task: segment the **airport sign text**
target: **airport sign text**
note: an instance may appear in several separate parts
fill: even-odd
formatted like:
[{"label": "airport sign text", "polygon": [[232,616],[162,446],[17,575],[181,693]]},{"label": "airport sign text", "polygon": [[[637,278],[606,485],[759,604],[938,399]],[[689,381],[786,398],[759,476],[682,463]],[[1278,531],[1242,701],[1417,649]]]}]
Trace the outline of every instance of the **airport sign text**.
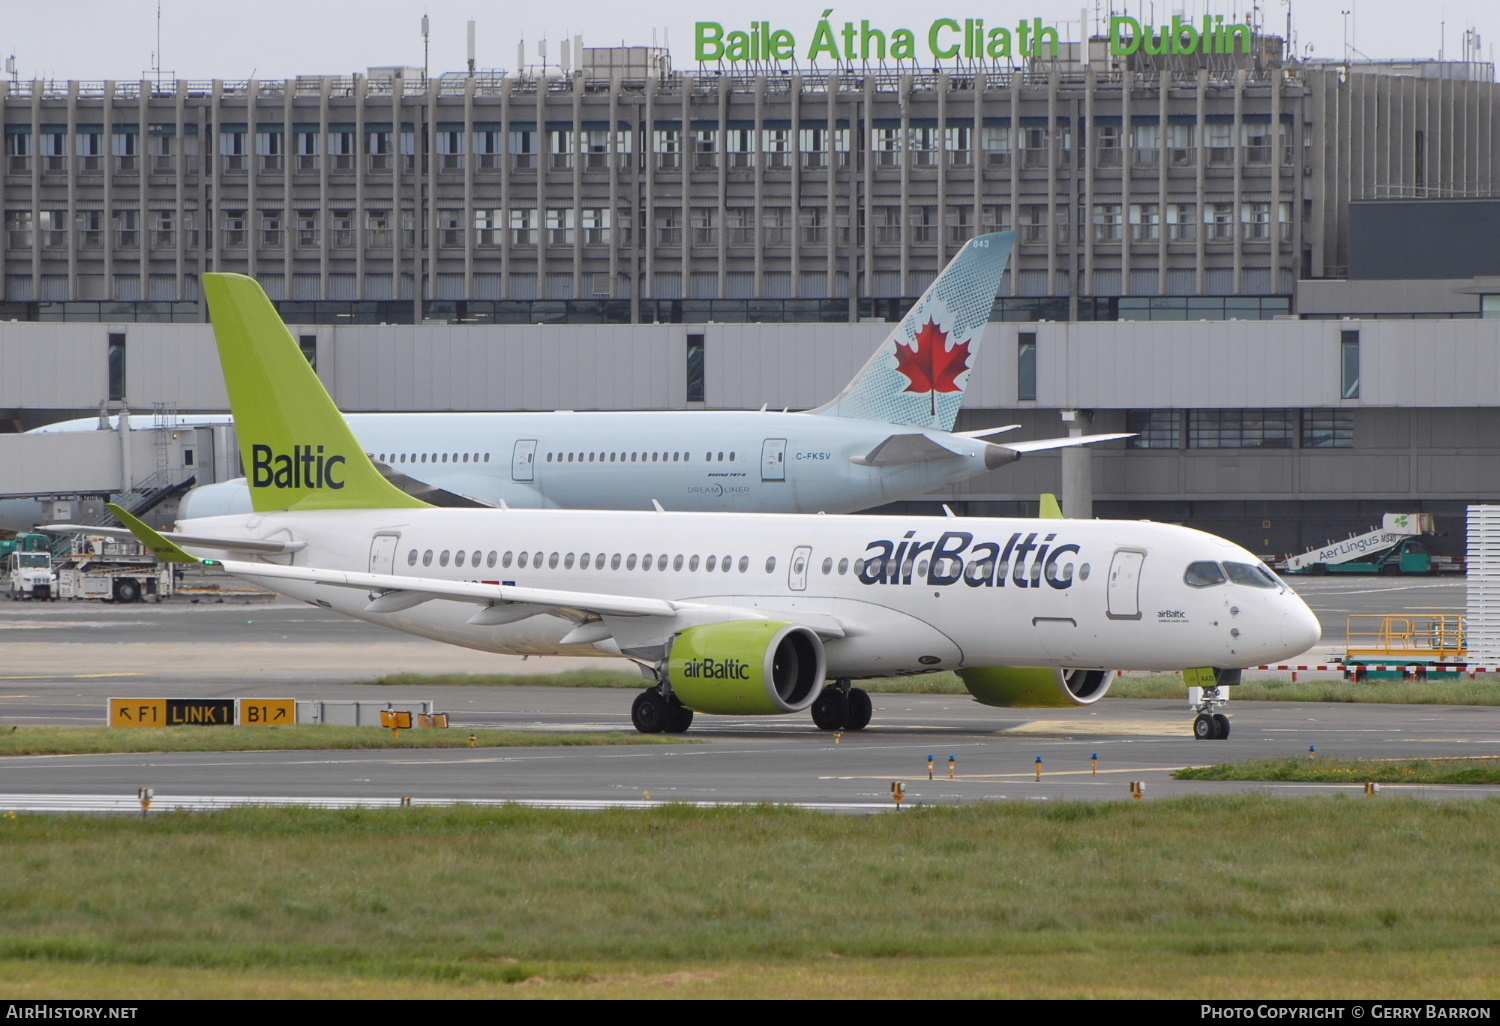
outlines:
[{"label": "airport sign text", "polygon": [[[831,9],[825,11],[803,46],[794,31],[765,20],[751,21],[747,27],[735,28],[718,21],[699,21],[694,26],[694,60],[726,63],[806,61],[933,61],[1018,58],[1058,58],[1061,47],[1060,30],[1037,17],[1021,19],[1012,26],[989,25],[984,18],[938,17],[919,28],[875,26],[867,19],[833,22]],[[1107,39],[1109,56],[1214,54],[1249,51],[1252,31],[1245,23],[1225,23],[1222,14],[1195,19],[1174,15],[1166,25],[1144,24],[1135,17],[1111,15]]]}]

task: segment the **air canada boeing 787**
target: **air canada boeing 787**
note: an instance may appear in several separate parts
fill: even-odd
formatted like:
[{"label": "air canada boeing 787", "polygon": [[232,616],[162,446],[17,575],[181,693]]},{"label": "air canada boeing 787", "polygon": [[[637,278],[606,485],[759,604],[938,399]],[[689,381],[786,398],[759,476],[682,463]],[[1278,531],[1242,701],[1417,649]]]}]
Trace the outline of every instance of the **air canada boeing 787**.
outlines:
[{"label": "air canada boeing 787", "polygon": [[863,728],[871,717],[870,698],[853,680],[955,669],[978,702],[1002,706],[1084,706],[1104,696],[1115,669],[1191,670],[1210,687],[1194,732],[1203,739],[1227,734],[1228,720],[1211,710],[1220,684],[1234,681],[1239,667],[1282,659],[1310,648],[1320,635],[1318,621],[1300,598],[1249,552],[1225,540],[1177,525],[1094,520],[433,508],[393,487],[367,457],[256,283],[243,275],[207,274],[204,281],[245,465],[265,469],[250,478],[254,513],[180,520],[175,535],[158,535],[117,507],[117,515],[163,559],[213,559],[227,571],[307,602],[407,632],[496,653],[628,656],[653,681],[634,701],[633,722],[644,732],[687,730],[695,712],[743,715],[808,712],[822,729]]},{"label": "air canada boeing 787", "polygon": [[[1031,452],[1127,436],[1112,434],[1007,442],[985,440],[1012,428],[954,433],[953,428],[1015,237],[1013,232],[980,236],[964,246],[841,393],[825,405],[804,413],[726,411],[356,414],[347,419],[364,450],[401,489],[437,505],[648,510],[655,501],[668,509],[758,512],[850,512],[908,498],[1007,464]],[[252,455],[243,478],[200,487],[186,496],[178,514],[184,518],[250,511],[249,488],[273,469]]]}]

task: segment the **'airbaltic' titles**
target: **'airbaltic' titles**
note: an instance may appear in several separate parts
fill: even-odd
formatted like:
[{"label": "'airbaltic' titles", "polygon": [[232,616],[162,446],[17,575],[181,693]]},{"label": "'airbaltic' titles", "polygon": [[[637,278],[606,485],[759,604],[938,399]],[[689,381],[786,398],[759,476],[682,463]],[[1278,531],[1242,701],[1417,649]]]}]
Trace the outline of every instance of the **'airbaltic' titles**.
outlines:
[{"label": "'airbaltic' titles", "polygon": [[324,456],[324,445],[294,445],[292,455],[278,454],[268,445],[256,444],[252,446],[252,461],[251,476],[253,488],[315,488],[342,489],[345,485],[344,481],[334,476],[335,469],[347,461],[343,455]]},{"label": "'airbaltic' titles", "polygon": [[[945,531],[936,542],[915,542],[915,530],[906,532],[901,541],[879,540],[870,542],[857,576],[862,584],[912,584],[919,555],[927,557],[926,573],[916,583],[932,586],[952,585],[961,580],[970,587],[1004,587],[1009,579],[1017,588],[1040,587],[1043,582],[1055,589],[1068,589],[1075,581],[1075,562],[1063,558],[1080,554],[1079,544],[1053,545],[1058,535],[1048,532],[1038,544],[1038,532],[1014,533],[1003,547],[997,542],[983,541],[976,543],[971,532]],[[1079,580],[1087,575],[1087,563],[1078,568]]]},{"label": "'airbaltic' titles", "polygon": [[726,680],[748,680],[750,676],[750,665],[743,660],[731,659],[720,660],[710,657],[688,661],[683,668],[683,676],[687,678],[696,678]]}]

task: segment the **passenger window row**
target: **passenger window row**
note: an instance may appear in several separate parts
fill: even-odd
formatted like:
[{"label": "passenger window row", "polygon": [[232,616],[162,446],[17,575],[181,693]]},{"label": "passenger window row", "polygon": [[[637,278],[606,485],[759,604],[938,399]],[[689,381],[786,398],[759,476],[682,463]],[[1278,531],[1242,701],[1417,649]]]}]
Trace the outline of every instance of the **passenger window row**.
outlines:
[{"label": "passenger window row", "polygon": [[388,465],[400,463],[471,463],[490,463],[490,453],[430,453],[412,453],[381,453],[371,457]]},{"label": "passenger window row", "polygon": [[[498,564],[500,568],[539,569],[545,565],[549,569],[573,569],[575,565],[582,570],[636,570],[665,572],[669,567],[676,572],[697,572],[701,564],[703,571],[728,573],[737,568],[740,574],[747,573],[751,565],[749,556],[738,557],[710,555],[706,557],[662,554],[590,554],[529,552],[466,550],[425,550],[409,549],[407,565],[429,567],[435,562],[440,568],[449,566],[493,569]],[[774,573],[777,558],[772,556],[766,559],[765,573]]]},{"label": "passenger window row", "polygon": [[[595,570],[651,570],[696,572],[702,567],[705,572],[729,572],[736,567],[735,557],[710,555],[706,557],[662,554],[590,554],[558,553],[468,550],[412,550],[408,551],[407,564],[414,567],[420,562],[424,567],[433,565],[478,568],[541,568],[544,564],[548,568]],[[826,557],[821,564],[822,575],[847,575],[851,567],[850,559]],[[745,573],[749,571],[750,557],[740,556],[737,563],[738,572]],[[777,561],[775,555],[766,559],[765,573],[774,573]],[[861,573],[866,561],[856,559],[851,566],[856,574]],[[925,576],[928,561],[922,560],[917,570]]]},{"label": "passenger window row", "polygon": [[[547,452],[544,461],[549,463],[578,462],[616,462],[620,463],[633,462],[691,462],[691,452],[597,452],[579,453]],[[726,462],[726,453],[721,451],[716,454],[712,452],[705,452],[704,462]],[[727,453],[727,462],[736,462],[736,453],[732,451]]]}]

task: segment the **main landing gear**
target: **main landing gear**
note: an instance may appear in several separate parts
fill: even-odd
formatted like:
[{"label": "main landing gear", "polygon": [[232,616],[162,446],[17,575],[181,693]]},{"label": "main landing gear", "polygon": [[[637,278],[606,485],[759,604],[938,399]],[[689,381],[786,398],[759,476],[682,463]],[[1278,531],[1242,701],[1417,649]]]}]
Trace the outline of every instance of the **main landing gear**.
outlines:
[{"label": "main landing gear", "polygon": [[682,705],[676,696],[664,693],[660,684],[642,692],[635,700],[632,707],[632,721],[638,731],[645,734],[664,733],[682,733],[689,729],[694,717],[693,711]]},{"label": "main landing gear", "polygon": [[1214,711],[1217,706],[1224,704],[1226,697],[1221,692],[1220,686],[1202,688],[1202,698],[1194,708],[1197,712],[1193,725],[1194,738],[1198,740],[1219,740],[1228,739],[1230,732],[1230,721],[1223,713]]},{"label": "main landing gear", "polygon": [[867,691],[850,686],[849,679],[839,679],[825,686],[811,708],[812,719],[818,728],[825,731],[850,730],[861,730],[868,726],[873,714],[873,704]]}]

